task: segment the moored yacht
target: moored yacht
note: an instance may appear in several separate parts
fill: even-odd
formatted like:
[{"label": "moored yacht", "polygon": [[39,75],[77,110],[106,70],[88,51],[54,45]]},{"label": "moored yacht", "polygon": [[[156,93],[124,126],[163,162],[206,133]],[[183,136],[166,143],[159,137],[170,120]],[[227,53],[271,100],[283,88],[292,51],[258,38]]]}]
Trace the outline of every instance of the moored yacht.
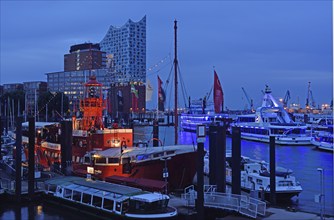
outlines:
[{"label": "moored yacht", "polygon": [[275,100],[271,94],[270,88],[266,85],[265,93],[263,99],[262,106],[257,109],[255,114],[239,116],[236,122],[231,125],[235,127],[240,127],[241,134],[241,138],[249,140],[269,143],[269,137],[274,135],[276,144],[285,145],[310,145],[311,135],[306,133],[307,125],[300,123],[295,123],[281,105]]},{"label": "moored yacht", "polygon": [[323,150],[329,151],[333,152],[334,151],[333,134],[332,132],[327,132],[323,131],[318,133],[311,139],[311,143],[317,147],[318,149]]},{"label": "moored yacht", "polygon": [[[270,173],[269,166],[268,162],[255,160],[248,157],[242,156],[241,161],[241,189],[247,192],[254,191],[258,191],[261,197],[262,192],[266,198],[270,198]],[[280,167],[276,167],[276,198],[279,200],[283,200],[290,199],[295,196],[298,196],[302,191],[302,187],[293,175],[291,169],[287,169]],[[232,184],[232,157],[231,153],[226,153],[226,184]],[[204,161],[205,161],[204,172],[205,174],[209,174],[209,162],[208,155],[206,155]]]}]

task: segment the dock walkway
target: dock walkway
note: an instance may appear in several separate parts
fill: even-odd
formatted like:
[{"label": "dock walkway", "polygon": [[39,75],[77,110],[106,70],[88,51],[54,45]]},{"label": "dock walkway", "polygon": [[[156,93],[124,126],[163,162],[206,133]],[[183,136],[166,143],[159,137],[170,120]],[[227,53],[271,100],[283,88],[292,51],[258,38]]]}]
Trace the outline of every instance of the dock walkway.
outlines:
[{"label": "dock walkway", "polygon": [[[248,217],[256,219],[258,215],[265,216],[266,214],[266,203],[262,201],[243,195],[237,195],[228,193],[224,193],[216,192],[216,186],[212,185],[204,185],[204,206],[210,208],[215,208],[224,210],[229,211],[234,211]],[[182,195],[182,199],[183,198],[187,207],[195,207],[195,201],[197,198],[197,193],[194,188],[194,186],[190,186],[185,189]]]}]

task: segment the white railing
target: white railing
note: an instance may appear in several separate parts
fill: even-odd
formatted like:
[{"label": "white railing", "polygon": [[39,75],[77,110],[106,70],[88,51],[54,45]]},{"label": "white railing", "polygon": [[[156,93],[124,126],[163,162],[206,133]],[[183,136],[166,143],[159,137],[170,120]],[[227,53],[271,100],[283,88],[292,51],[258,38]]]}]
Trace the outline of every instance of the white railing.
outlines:
[{"label": "white railing", "polygon": [[[242,195],[238,195],[234,194],[216,192],[216,185],[204,185],[204,206],[207,207],[220,208],[218,209],[230,210],[238,212],[244,215],[255,219],[259,215],[265,216],[266,210],[266,203],[262,201]],[[185,200],[185,205],[189,207],[195,207],[195,201],[197,197],[197,193],[194,188],[194,186],[190,186],[185,188],[184,192],[181,197]]]}]

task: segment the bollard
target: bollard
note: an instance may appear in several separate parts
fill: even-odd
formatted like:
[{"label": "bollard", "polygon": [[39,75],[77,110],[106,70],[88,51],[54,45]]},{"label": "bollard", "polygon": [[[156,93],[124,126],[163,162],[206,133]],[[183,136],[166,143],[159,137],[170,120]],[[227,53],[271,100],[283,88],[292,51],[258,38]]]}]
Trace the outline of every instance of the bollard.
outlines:
[{"label": "bollard", "polygon": [[240,168],[241,164],[241,136],[240,127],[233,127],[232,130],[232,194],[236,194],[240,195],[241,193],[241,172]]},{"label": "bollard", "polygon": [[204,149],[204,145],[206,134],[206,129],[205,125],[197,125],[197,151],[198,155],[197,174],[197,196],[196,203],[197,219],[200,220],[204,219],[204,153],[205,155]]},{"label": "bollard", "polygon": [[217,129],[217,134],[216,143],[217,141],[216,148],[216,179],[217,191],[220,192],[225,193],[226,191],[226,126],[224,123],[224,126],[218,126]]},{"label": "bollard", "polygon": [[209,128],[209,184],[212,185],[216,185],[216,149],[217,143],[216,145],[217,131],[217,126],[213,125],[210,125]]},{"label": "bollard", "polygon": [[274,136],[270,136],[270,201],[274,206],[276,203],[276,170],[275,153],[275,138]]}]

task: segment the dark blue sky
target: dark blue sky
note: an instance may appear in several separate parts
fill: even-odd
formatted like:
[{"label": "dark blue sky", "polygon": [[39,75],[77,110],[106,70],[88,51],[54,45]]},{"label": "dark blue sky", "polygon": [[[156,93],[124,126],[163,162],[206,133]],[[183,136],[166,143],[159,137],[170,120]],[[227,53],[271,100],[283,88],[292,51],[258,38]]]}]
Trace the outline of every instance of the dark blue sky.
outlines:
[{"label": "dark blue sky", "polygon": [[[259,106],[262,98],[261,92],[267,83],[272,89],[275,98],[284,97],[286,91],[290,90],[292,102],[299,102],[304,107],[307,94],[307,87],[309,80],[316,104],[330,103],[333,95],[333,57],[332,4],[331,0],[321,1],[275,1],[169,1],[160,2],[146,1],[102,2],[90,1],[1,1],[1,73],[0,84],[38,80],[46,80],[45,72],[63,71],[63,55],[68,52],[71,45],[86,42],[100,42],[106,33],[110,25],[122,26],[129,18],[138,22],[145,14],[147,18],[147,70],[169,55],[165,62],[152,70],[148,70],[147,74],[155,89],[157,71],[164,82],[167,78],[171,68],[170,60],[173,60],[173,20],[178,19],[178,55],[181,73],[188,93],[193,99],[203,97],[213,85],[213,65],[218,73],[225,95],[225,105],[230,109],[244,108],[247,103],[240,87],[245,88],[249,96],[254,99],[255,106]],[[156,105],[156,101],[148,103],[148,107]]]}]

